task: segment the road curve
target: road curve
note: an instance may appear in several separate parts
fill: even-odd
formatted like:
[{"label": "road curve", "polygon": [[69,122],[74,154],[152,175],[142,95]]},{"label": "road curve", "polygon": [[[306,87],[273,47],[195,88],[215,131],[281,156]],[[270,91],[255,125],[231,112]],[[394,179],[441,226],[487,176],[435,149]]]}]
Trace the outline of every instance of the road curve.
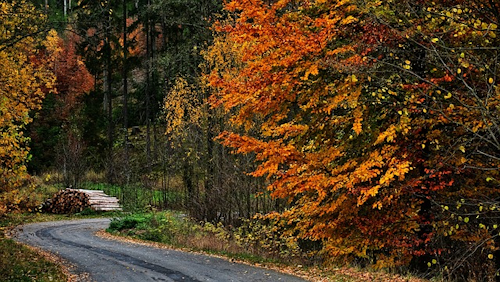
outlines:
[{"label": "road curve", "polygon": [[81,220],[38,223],[21,226],[16,234],[15,239],[26,244],[38,247],[55,254],[75,265],[74,274],[88,273],[91,281],[103,282],[110,281],[130,282],[135,281],[182,281],[186,282],[213,281],[221,282],[228,281],[287,281],[291,282],[305,281],[299,278],[269,270],[230,262],[219,258],[167,249],[162,249],[101,238],[93,234],[97,231],[104,229],[109,225],[110,219],[87,219]]}]

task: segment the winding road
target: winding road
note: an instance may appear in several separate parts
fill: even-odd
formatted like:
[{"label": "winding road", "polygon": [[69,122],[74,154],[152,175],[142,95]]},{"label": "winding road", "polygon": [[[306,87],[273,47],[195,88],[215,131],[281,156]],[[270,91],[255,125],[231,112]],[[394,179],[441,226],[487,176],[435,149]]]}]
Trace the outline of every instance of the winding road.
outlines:
[{"label": "winding road", "polygon": [[242,264],[233,263],[223,259],[197,254],[118,241],[102,238],[95,235],[97,231],[104,229],[109,225],[110,219],[87,219],[82,220],[36,223],[22,226],[16,234],[15,239],[19,241],[48,251],[61,257],[74,265],[73,272],[83,278],[82,273],[88,273],[90,277],[86,280],[99,282],[112,281],[128,282],[137,281],[184,281],[188,282],[209,281],[223,282],[228,281],[288,281],[292,282],[305,280],[296,277],[265,269]]}]

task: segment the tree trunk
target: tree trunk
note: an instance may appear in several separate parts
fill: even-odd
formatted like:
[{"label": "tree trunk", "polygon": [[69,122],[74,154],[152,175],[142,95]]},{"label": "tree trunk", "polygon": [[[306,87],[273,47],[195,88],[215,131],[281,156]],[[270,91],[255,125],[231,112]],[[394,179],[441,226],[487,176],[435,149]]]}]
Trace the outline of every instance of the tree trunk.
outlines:
[{"label": "tree trunk", "polygon": [[123,62],[123,119],[124,141],[124,157],[125,183],[129,185],[130,179],[129,163],[128,138],[128,77],[127,79],[128,73],[127,58],[128,54],[127,31],[127,5],[126,0],[123,0]]},{"label": "tree trunk", "polygon": [[[146,18],[146,28],[145,26],[146,32],[146,84],[145,88],[146,104],[146,155],[147,169],[147,173],[150,173],[151,169],[151,139],[150,134],[151,128],[151,124],[150,111],[151,113],[150,104],[151,102],[150,87],[151,57],[151,36],[152,36],[150,28],[150,20],[149,13],[147,13]],[[149,11],[150,4],[150,0],[148,0],[147,6]]]},{"label": "tree trunk", "polygon": [[114,171],[113,148],[114,139],[113,132],[114,132],[112,108],[112,76],[111,53],[111,46],[110,42],[111,38],[110,25],[110,13],[109,15],[110,8],[108,7],[105,17],[106,19],[105,24],[106,28],[105,45],[105,65],[106,63],[105,72],[105,105],[107,112],[107,137],[108,141],[107,148],[107,157],[108,161],[107,168],[107,181],[112,184],[114,181]]},{"label": "tree trunk", "polygon": [[[195,205],[196,195],[195,186],[193,182],[194,174],[193,164],[190,164],[189,159],[186,157],[183,163],[182,169],[182,173],[183,181],[185,185],[186,189],[186,199],[185,204],[187,209],[193,211],[193,209]],[[199,218],[199,214],[194,215],[198,218]]]}]

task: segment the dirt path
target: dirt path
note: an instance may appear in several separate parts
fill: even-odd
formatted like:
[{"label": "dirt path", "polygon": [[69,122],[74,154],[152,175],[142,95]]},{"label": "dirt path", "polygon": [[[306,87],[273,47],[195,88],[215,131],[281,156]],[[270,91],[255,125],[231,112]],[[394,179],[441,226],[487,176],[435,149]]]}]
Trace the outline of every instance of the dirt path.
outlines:
[{"label": "dirt path", "polygon": [[40,223],[25,225],[18,232],[14,239],[53,253],[75,265],[72,271],[76,274],[89,273],[91,281],[103,282],[108,281],[119,281],[123,282],[134,281],[184,281],[188,282],[207,281],[288,281],[292,282],[305,281],[299,278],[260,268],[234,263],[221,259],[203,255],[122,242],[101,238],[94,235],[96,231],[106,228],[109,223],[109,219],[86,219],[88,220],[65,221]]}]

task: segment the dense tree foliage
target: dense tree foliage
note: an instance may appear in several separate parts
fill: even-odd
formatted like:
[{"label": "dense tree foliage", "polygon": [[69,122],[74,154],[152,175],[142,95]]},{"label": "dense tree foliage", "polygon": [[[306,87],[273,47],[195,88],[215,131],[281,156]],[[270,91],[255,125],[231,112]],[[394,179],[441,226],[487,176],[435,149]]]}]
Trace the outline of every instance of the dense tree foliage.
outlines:
[{"label": "dense tree foliage", "polygon": [[[75,123],[86,124],[82,121],[81,112],[84,100],[82,96],[92,90],[94,82],[94,78],[90,75],[83,62],[81,57],[76,54],[76,45],[78,42],[78,37],[72,33],[67,33],[67,39],[57,38],[56,52],[52,55],[53,59],[48,68],[50,68],[56,77],[55,86],[57,90],[57,94],[48,94],[42,105],[42,109],[34,115],[34,121],[30,126],[31,149],[34,157],[29,164],[32,171],[39,171],[49,168],[60,161],[60,167],[75,165],[80,161],[76,159],[71,160],[67,159],[69,149],[64,146],[72,136],[82,135],[82,128],[75,127]],[[66,185],[74,184],[67,180]],[[70,169],[65,172],[73,171]],[[66,174],[66,178],[70,177]]]},{"label": "dense tree foliage", "polygon": [[259,164],[254,176],[267,176],[271,183],[268,187],[274,197],[289,199],[290,209],[268,216],[282,221],[297,237],[322,242],[325,255],[333,261],[364,261],[379,266],[440,264],[447,265],[447,274],[466,277],[479,260],[490,266],[471,275],[494,276],[497,266],[492,259],[498,247],[496,225],[493,219],[498,211],[498,149],[495,144],[498,137],[498,72],[496,68],[498,57],[498,4],[469,1],[418,2],[402,1],[283,1],[269,3],[262,1],[231,1],[224,6],[235,18],[216,24],[222,44],[212,46],[230,45],[233,55],[240,63],[228,66],[223,58],[208,77],[214,90],[213,104],[232,112],[232,123],[254,133],[224,132],[219,138],[240,153],[255,153]]},{"label": "dense tree foliage", "polygon": [[[51,56],[56,50],[57,33],[53,32],[47,37],[45,41],[37,40],[37,36],[44,28],[44,17],[39,14],[33,6],[24,1],[2,2],[0,4],[0,101],[0,215],[16,207],[25,199],[23,195],[18,195],[18,190],[27,179],[27,172],[26,163],[29,158],[29,149],[27,145],[28,137],[24,134],[26,125],[31,122],[30,110],[39,109],[44,96],[54,85],[54,77],[50,70],[49,66],[52,61]],[[37,44],[43,44],[43,47],[37,48]]]}]

